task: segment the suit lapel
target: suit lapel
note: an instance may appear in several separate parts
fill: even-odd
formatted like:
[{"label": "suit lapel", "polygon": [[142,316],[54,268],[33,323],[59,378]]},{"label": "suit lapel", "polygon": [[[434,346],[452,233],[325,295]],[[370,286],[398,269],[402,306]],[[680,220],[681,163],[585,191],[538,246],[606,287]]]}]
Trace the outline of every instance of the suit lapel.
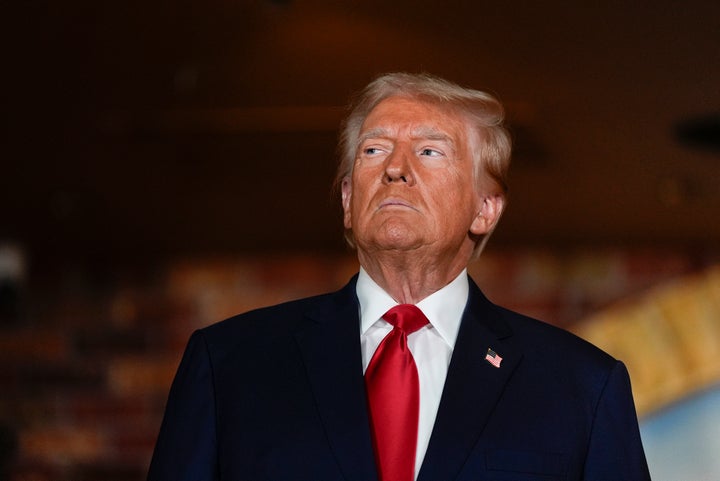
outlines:
[{"label": "suit lapel", "polygon": [[[470,293],[451,361],[434,427],[418,481],[444,481],[456,479],[482,432],[512,373],[522,357],[521,353],[501,341],[513,333],[500,317],[499,311],[482,294],[472,280],[470,280]],[[485,359],[488,349],[492,349],[503,358],[499,367],[495,367]]]},{"label": "suit lapel", "polygon": [[317,308],[308,314],[308,320],[297,333],[296,337],[305,365],[308,377],[329,442],[346,480],[371,481],[376,479],[376,471],[372,448],[360,349],[358,308],[354,279],[342,290],[325,298]]}]

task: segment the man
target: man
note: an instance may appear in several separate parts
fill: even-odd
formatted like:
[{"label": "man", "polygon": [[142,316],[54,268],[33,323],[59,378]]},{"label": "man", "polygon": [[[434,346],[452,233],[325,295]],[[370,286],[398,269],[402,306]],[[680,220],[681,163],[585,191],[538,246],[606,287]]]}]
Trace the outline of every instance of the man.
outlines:
[{"label": "man", "polygon": [[358,481],[529,480],[641,481],[649,479],[627,374],[622,363],[566,332],[489,303],[466,273],[467,265],[480,251],[504,209],[510,143],[502,122],[502,107],[493,97],[427,75],[390,74],[373,81],[359,98],[346,123],[342,138],[343,156],[338,174],[347,239],[356,248],[362,270],[338,292],[249,312],[194,333],[174,381],[149,474],[149,481],[214,480],[354,480]]}]

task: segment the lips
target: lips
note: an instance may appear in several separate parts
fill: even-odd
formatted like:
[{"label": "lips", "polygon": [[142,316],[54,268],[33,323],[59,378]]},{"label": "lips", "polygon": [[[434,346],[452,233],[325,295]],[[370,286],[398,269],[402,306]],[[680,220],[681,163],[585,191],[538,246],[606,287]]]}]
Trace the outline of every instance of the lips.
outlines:
[{"label": "lips", "polygon": [[404,199],[398,198],[389,198],[384,200],[379,204],[378,209],[379,210],[387,208],[408,208],[413,210],[417,210],[411,203]]}]

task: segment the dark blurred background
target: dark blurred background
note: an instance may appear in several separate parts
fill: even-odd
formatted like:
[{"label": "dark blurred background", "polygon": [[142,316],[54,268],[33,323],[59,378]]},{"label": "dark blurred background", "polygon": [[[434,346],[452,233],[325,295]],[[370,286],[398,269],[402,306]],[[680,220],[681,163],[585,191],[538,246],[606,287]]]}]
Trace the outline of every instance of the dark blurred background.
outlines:
[{"label": "dark blurred background", "polygon": [[472,87],[491,90],[506,102],[518,149],[513,169],[511,206],[497,233],[497,243],[627,244],[715,245],[720,239],[720,222],[710,222],[720,210],[718,154],[693,148],[692,135],[680,135],[681,126],[707,117],[717,131],[720,112],[720,5],[716,2],[601,2],[596,5],[573,2],[414,2],[231,1],[162,1],[30,3],[8,6],[4,88],[7,136],[0,188],[3,237],[20,241],[30,256],[50,265],[70,258],[100,262],[151,261],[166,255],[284,249],[341,249],[336,204],[327,194],[334,167],[337,126],[349,96],[381,72],[400,70],[432,72]]},{"label": "dark blurred background", "polygon": [[142,480],[171,377],[186,338],[193,329],[240,310],[341,286],[356,267],[342,240],[338,200],[329,193],[336,162],[336,140],[347,99],[376,75],[389,71],[425,71],[498,95],[505,104],[516,145],[509,208],[490,244],[486,264],[476,272],[497,300],[567,327],[610,303],[667,280],[704,271],[720,259],[720,7],[717,1],[596,2],[324,1],[279,0],[17,2],[2,8],[2,109],[6,119],[0,167],[0,355],[5,371],[0,379],[0,458],[27,479]]}]

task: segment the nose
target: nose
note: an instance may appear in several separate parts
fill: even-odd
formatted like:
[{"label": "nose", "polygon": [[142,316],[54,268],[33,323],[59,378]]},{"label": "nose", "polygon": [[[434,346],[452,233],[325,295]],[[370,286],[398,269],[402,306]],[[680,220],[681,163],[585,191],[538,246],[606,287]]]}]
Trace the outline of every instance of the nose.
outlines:
[{"label": "nose", "polygon": [[397,148],[386,158],[383,180],[385,184],[389,184],[398,182],[403,183],[410,184],[414,183],[414,178],[412,174],[412,168],[410,162],[410,154],[401,149]]}]

